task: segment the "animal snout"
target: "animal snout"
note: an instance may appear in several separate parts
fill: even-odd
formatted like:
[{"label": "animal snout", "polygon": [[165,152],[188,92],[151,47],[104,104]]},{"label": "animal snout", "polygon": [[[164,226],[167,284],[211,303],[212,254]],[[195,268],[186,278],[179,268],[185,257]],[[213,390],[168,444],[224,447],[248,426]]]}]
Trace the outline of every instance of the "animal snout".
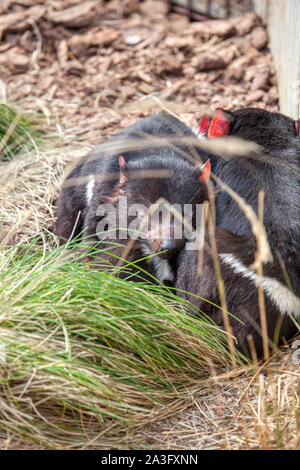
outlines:
[{"label": "animal snout", "polygon": [[148,230],[148,242],[151,248],[154,253],[158,253],[161,258],[169,259],[176,255],[184,247],[185,241],[182,231],[176,232],[175,224],[168,225],[166,224],[164,225],[154,226],[153,230]]},{"label": "animal snout", "polygon": [[168,257],[172,257],[174,255],[182,249],[184,245],[184,240],[168,239],[167,240],[163,240],[161,248],[168,256]]},{"label": "animal snout", "polygon": [[156,240],[156,243],[152,244],[152,248],[153,248],[155,252],[161,252],[159,256],[166,259],[169,259],[176,255],[184,246],[184,240],[178,239],[180,240],[174,239],[163,239],[161,240]]}]

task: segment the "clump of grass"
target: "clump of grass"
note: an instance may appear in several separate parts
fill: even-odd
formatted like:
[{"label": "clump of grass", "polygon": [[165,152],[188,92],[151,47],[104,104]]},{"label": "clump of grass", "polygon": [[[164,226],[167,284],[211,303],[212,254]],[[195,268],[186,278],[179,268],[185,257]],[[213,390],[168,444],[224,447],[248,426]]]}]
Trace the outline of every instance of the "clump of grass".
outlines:
[{"label": "clump of grass", "polygon": [[45,129],[42,122],[42,118],[36,115],[20,113],[7,104],[0,104],[0,162],[9,161],[26,146],[30,148],[41,143],[41,138],[45,132]]},{"label": "clump of grass", "polygon": [[0,271],[0,337],[1,351],[0,427],[2,434],[31,439],[45,446],[63,448],[86,447],[106,448],[112,445],[127,446],[134,441],[134,431],[141,426],[184,409],[193,402],[193,397],[197,390],[207,387],[212,363],[215,370],[229,369],[230,361],[224,336],[204,315],[197,318],[190,317],[184,311],[185,303],[163,287],[136,283],[120,279],[110,273],[87,269],[85,262],[72,259],[75,247],[67,250],[60,248],[47,252],[36,249],[37,245],[32,244],[22,249],[18,246],[2,249]]}]

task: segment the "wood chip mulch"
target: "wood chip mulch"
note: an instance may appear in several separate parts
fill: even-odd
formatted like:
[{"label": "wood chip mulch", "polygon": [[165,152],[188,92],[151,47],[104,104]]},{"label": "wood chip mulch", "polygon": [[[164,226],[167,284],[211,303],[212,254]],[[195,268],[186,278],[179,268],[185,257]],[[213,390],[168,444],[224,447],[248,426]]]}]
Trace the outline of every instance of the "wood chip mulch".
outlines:
[{"label": "wood chip mulch", "polygon": [[167,1],[112,0],[108,2],[97,0],[54,0],[50,1],[30,0],[2,0],[0,8],[0,75],[3,83],[0,89],[0,94],[6,91],[7,99],[21,104],[23,109],[38,110],[43,112],[49,121],[55,122],[64,135],[92,144],[97,143],[151,111],[146,98],[153,98],[153,102],[172,103],[175,112],[190,124],[196,124],[204,111],[213,111],[218,107],[232,109],[243,106],[257,106],[278,111],[278,96],[272,59],[268,47],[268,35],[259,17],[253,11],[241,17],[224,20],[211,20],[189,23],[187,17],[168,12]]}]

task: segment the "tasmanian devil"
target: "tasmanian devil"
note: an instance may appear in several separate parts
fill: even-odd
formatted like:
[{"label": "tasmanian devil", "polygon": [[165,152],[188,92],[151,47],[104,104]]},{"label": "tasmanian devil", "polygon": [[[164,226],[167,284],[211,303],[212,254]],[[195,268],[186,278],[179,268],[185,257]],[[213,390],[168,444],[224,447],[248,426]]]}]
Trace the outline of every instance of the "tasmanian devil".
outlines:
[{"label": "tasmanian devil", "polygon": [[[265,194],[264,215],[264,223],[273,257],[273,262],[265,265],[261,283],[265,299],[269,337],[274,341],[283,337],[289,338],[298,330],[292,318],[300,317],[300,203],[299,174],[300,144],[298,123],[289,118],[278,113],[271,113],[264,110],[248,108],[229,113],[219,110],[207,129],[208,137],[214,137],[229,134],[254,141],[262,147],[260,153],[226,161],[216,156],[211,156],[212,170],[220,179],[228,185],[257,211],[258,191],[263,190]],[[262,346],[257,289],[260,281],[255,271],[249,267],[254,260],[255,240],[251,233],[251,228],[245,215],[228,194],[221,192],[216,202],[217,216],[216,242],[222,277],[225,285],[227,308],[237,319],[231,318],[231,324],[240,348],[246,348],[248,334],[252,334],[258,354],[262,352]],[[188,298],[222,327],[223,319],[221,311],[211,303],[221,305],[213,261],[208,247],[204,252],[203,273],[200,277],[197,272],[197,252],[183,251],[178,272],[177,288],[200,296]],[[207,238],[207,247],[211,244]],[[179,291],[179,295],[188,296]]]},{"label": "tasmanian devil", "polygon": [[[257,211],[258,193],[260,189],[264,191],[264,222],[270,246],[274,256],[279,253],[284,262],[286,271],[289,277],[292,288],[296,294],[300,296],[300,196],[300,150],[299,121],[295,121],[279,113],[272,113],[265,110],[253,108],[244,108],[229,114],[219,109],[207,132],[209,137],[228,134],[255,142],[261,146],[261,152],[233,159],[226,161],[216,156],[211,156],[212,171],[225,183],[229,186]],[[220,191],[216,205],[217,217],[216,223],[218,227],[225,228],[237,234],[244,235],[251,234],[251,228],[245,214],[225,191]]]},{"label": "tasmanian devil", "polygon": [[[176,118],[166,114],[162,114],[141,120],[110,140],[105,146],[98,147],[89,155],[80,161],[67,177],[57,202],[57,211],[56,234],[64,241],[81,233],[99,250],[99,259],[117,264],[119,257],[125,257],[131,264],[121,275],[128,275],[127,271],[133,271],[135,280],[155,277],[160,281],[168,284],[174,281],[176,256],[185,244],[185,231],[178,232],[176,212],[166,217],[166,205],[163,212],[159,209],[153,211],[153,206],[159,199],[180,210],[186,203],[191,209],[189,224],[195,225],[196,207],[207,198],[207,184],[210,168],[209,160],[204,166],[192,164],[185,158],[190,149],[179,141],[182,136],[194,136],[193,132]],[[100,265],[95,257],[91,261],[92,266]],[[200,156],[204,161],[208,157],[201,151]],[[132,237],[132,226],[139,228]],[[172,143],[168,144],[168,137],[173,137]],[[153,144],[153,139],[163,139]],[[113,256],[108,255],[107,251],[113,251]],[[128,211],[124,219],[124,210]]]}]

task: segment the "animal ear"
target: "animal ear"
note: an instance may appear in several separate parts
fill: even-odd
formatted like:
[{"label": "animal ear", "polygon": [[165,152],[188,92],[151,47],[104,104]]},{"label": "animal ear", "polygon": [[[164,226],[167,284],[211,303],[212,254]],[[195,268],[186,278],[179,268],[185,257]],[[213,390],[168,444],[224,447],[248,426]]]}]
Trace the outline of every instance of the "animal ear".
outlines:
[{"label": "animal ear", "polygon": [[228,114],[222,108],[218,108],[212,121],[211,122],[208,132],[208,137],[211,138],[217,137],[224,136],[228,135],[230,132],[230,127],[231,121]]},{"label": "animal ear", "polygon": [[298,135],[300,134],[300,119],[294,121],[295,130],[295,134]]},{"label": "animal ear", "polygon": [[206,115],[204,115],[201,120],[198,130],[198,135],[205,136],[207,135],[211,122],[211,119]]},{"label": "animal ear", "polygon": [[123,171],[125,170],[126,166],[126,161],[124,157],[125,156],[120,156],[119,158],[120,176],[119,184],[121,185],[125,184],[128,180],[128,178],[124,175]]},{"label": "animal ear", "polygon": [[199,181],[204,183],[207,185],[210,176],[211,168],[211,164],[209,158],[206,163],[200,168],[201,172],[201,174],[198,178]]}]

